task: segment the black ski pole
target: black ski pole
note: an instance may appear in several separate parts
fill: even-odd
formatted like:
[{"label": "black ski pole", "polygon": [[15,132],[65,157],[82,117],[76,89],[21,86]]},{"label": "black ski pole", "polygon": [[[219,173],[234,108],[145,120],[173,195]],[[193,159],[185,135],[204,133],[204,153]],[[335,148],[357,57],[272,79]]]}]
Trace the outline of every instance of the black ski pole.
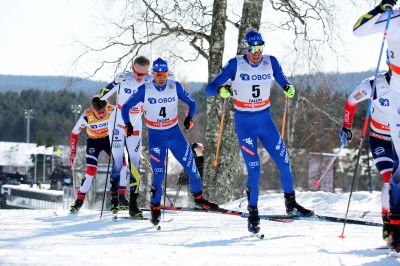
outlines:
[{"label": "black ski pole", "polygon": [[[104,206],[106,190],[108,181],[109,171],[110,166],[111,162],[112,152],[112,148],[114,139],[114,135],[116,120],[118,110],[118,106],[116,102],[115,108],[115,112],[114,116],[113,127],[110,144],[110,151],[107,168],[105,184],[103,193],[100,217],[101,220]],[[120,90],[120,84],[117,92],[116,101],[118,101],[118,98]]]},{"label": "black ski pole", "polygon": [[[168,157],[169,151],[167,148],[166,157],[165,169],[164,182],[164,196],[163,205],[165,206],[167,195],[166,188],[167,190],[167,181],[168,173],[167,175],[168,167]],[[163,220],[164,218],[165,210],[163,210]]]},{"label": "black ski pole", "polygon": [[348,214],[349,208],[350,203],[354,184],[357,173],[359,163],[362,149],[363,142],[367,131],[371,108],[372,101],[375,93],[376,87],[376,80],[379,70],[379,66],[381,61],[384,45],[386,39],[387,33],[387,31],[389,27],[390,21],[392,14],[392,10],[389,10],[382,41],[379,57],[377,67],[375,73],[375,78],[372,86],[371,95],[369,100],[365,118],[363,127],[362,134],[360,141],[359,149],[357,157],[355,169],[351,186],[351,188],[345,216],[343,225],[342,234],[338,237],[343,238],[344,238],[344,232]]}]

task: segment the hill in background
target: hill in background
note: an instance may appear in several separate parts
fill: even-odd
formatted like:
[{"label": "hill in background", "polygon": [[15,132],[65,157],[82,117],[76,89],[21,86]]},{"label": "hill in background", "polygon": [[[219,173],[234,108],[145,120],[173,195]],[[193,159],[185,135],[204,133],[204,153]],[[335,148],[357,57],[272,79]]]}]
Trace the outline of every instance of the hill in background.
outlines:
[{"label": "hill in background", "polygon": [[[88,95],[92,95],[98,93],[100,89],[109,82],[63,76],[33,76],[11,75],[0,75],[0,91],[4,92],[8,91],[19,92],[30,89],[36,89],[50,91],[57,91],[66,89],[75,93],[83,92]],[[335,90],[342,92],[343,91],[348,93],[360,83],[364,79],[373,75],[374,75],[373,71],[363,71],[365,72],[343,73],[327,73],[307,75],[298,75],[291,78],[293,84],[301,84],[315,89],[320,83],[329,82]],[[205,84],[201,82],[190,82],[184,85],[191,92],[199,91]]]}]

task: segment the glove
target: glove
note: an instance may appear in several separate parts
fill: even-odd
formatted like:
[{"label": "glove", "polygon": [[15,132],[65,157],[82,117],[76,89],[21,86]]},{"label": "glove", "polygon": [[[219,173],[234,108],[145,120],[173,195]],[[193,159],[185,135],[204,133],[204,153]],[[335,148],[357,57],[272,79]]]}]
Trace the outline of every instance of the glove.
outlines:
[{"label": "glove", "polygon": [[218,92],[221,97],[225,99],[226,98],[230,97],[232,94],[231,90],[229,85],[224,85],[226,86],[221,86]]},{"label": "glove", "polygon": [[284,90],[283,94],[284,92],[284,95],[291,99],[292,98],[294,97],[295,93],[295,89],[293,85],[292,85],[286,84],[288,85],[285,85],[283,89]]},{"label": "glove", "polygon": [[185,119],[184,122],[184,127],[188,130],[192,128],[193,126],[193,122],[191,116],[188,115]]},{"label": "glove", "polygon": [[127,122],[129,123],[125,124],[125,135],[128,137],[132,135],[133,135],[133,127],[131,123],[132,122]]},{"label": "glove", "polygon": [[68,161],[68,165],[72,166],[73,164],[74,159],[76,155],[76,151],[71,151]]},{"label": "glove", "polygon": [[389,10],[393,10],[393,8],[396,4],[397,0],[382,0],[379,6],[379,10],[380,8],[382,12],[388,11]]},{"label": "glove", "polygon": [[351,142],[352,138],[352,130],[347,128],[343,126],[340,132],[339,133],[340,138],[343,145],[346,146],[347,146],[348,141],[349,142]]}]

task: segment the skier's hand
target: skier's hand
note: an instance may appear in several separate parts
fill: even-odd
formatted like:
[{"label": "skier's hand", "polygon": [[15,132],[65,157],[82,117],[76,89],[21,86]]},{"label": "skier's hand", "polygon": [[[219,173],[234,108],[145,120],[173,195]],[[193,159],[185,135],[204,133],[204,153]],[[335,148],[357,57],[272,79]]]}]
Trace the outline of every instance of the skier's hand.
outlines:
[{"label": "skier's hand", "polygon": [[193,126],[193,122],[191,116],[188,115],[185,119],[184,122],[184,127],[188,130],[192,128]]},{"label": "skier's hand", "polygon": [[393,8],[396,4],[397,0],[382,0],[379,6],[379,7],[383,13],[384,12],[389,10],[393,10]]},{"label": "skier's hand", "polygon": [[353,134],[352,135],[352,130],[347,128],[343,126],[339,133],[340,138],[343,145],[346,146],[347,146],[348,141],[349,142],[351,142]]},{"label": "skier's hand", "polygon": [[232,94],[231,90],[229,85],[224,85],[219,88],[218,93],[221,97],[225,99],[226,98],[230,97]]},{"label": "skier's hand", "polygon": [[125,124],[125,135],[128,137],[132,135],[133,135],[133,127],[131,123],[132,122],[127,122],[129,123]]},{"label": "skier's hand", "polygon": [[295,93],[295,89],[293,85],[286,84],[283,89],[284,93],[287,97],[291,99],[292,98],[294,97]]}]

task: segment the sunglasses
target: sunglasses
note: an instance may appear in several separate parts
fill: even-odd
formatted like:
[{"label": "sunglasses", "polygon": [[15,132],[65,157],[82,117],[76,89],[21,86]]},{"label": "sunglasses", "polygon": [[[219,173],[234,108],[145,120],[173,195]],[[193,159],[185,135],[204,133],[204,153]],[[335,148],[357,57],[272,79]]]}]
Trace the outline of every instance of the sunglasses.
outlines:
[{"label": "sunglasses", "polygon": [[142,73],[137,71],[133,68],[134,73],[138,76],[140,77],[144,76],[148,74],[148,72]]},{"label": "sunglasses", "polygon": [[154,72],[154,76],[157,77],[168,77],[169,73],[167,72]]},{"label": "sunglasses", "polygon": [[262,53],[263,51],[264,45],[259,45],[251,46],[253,45],[248,45],[247,48],[248,51],[253,54],[257,52],[258,52]]}]

